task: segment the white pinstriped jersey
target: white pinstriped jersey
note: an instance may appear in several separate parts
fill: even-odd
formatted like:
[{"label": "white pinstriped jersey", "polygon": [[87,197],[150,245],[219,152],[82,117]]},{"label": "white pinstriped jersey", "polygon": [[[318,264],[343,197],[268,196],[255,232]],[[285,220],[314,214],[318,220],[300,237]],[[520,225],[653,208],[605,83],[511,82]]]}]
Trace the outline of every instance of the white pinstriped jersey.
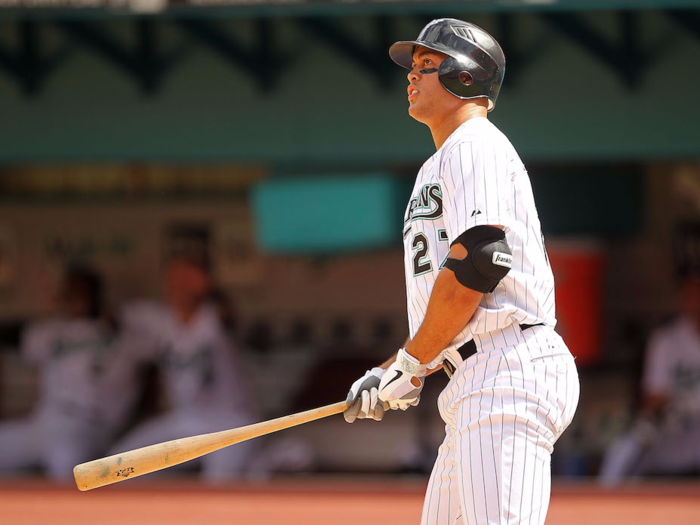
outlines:
[{"label": "white pinstriped jersey", "polygon": [[678,413],[692,414],[696,417],[700,416],[700,333],[694,320],[687,315],[683,315],[672,322],[655,331],[649,342],[642,385],[646,394],[668,396],[670,408]]},{"label": "white pinstriped jersey", "polygon": [[[97,320],[85,319],[54,319],[31,324],[22,337],[22,350],[27,360],[39,366],[42,378],[42,390],[39,411],[46,410],[52,413],[64,413],[98,424],[118,428],[129,414],[139,392],[135,357],[130,353],[130,348],[119,340],[114,340],[111,333]],[[125,390],[118,396],[114,396],[114,387]]]},{"label": "white pinstriped jersey", "polygon": [[164,378],[165,387],[173,410],[201,414],[209,410],[219,413],[223,410],[233,409],[242,411],[247,408],[246,394],[241,382],[231,342],[226,335],[214,306],[203,304],[188,324],[181,323],[176,313],[169,307],[148,301],[138,301],[124,308],[123,321],[134,346],[139,346],[145,357],[153,359],[160,365]]},{"label": "white pinstriped jersey", "polygon": [[410,338],[414,337],[424,318],[434,283],[449,254],[450,244],[464,231],[479,225],[504,226],[506,239],[513,253],[512,268],[493,293],[485,295],[469,323],[431,365],[438,365],[449,354],[473,338],[478,345],[483,335],[506,327],[514,323],[555,325],[554,279],[549,264],[528,174],[517,153],[507,138],[485,117],[469,119],[455,130],[435,154],[426,161],[419,172],[404,218],[403,236]]}]

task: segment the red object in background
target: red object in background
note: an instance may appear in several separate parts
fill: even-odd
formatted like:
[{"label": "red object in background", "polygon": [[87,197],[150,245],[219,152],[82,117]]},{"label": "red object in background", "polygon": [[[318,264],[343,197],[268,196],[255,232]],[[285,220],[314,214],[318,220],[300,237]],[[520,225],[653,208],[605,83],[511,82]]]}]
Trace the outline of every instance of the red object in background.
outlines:
[{"label": "red object in background", "polygon": [[549,259],[555,278],[555,295],[556,301],[557,331],[563,338],[572,353],[576,357],[578,365],[590,365],[599,362],[602,349],[602,314],[603,300],[602,296],[604,264],[604,253],[599,248],[584,246],[553,246],[548,248]]}]

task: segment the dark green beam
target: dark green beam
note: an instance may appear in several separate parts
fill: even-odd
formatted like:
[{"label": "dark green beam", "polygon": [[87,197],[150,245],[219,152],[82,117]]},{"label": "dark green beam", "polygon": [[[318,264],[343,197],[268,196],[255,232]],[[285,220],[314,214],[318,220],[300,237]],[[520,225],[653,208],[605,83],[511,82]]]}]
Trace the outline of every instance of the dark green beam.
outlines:
[{"label": "dark green beam", "polygon": [[261,18],[256,21],[256,42],[252,49],[244,45],[232,33],[213,21],[196,18],[185,20],[179,20],[178,25],[199,43],[206,46],[231,63],[242,68],[255,79],[262,91],[269,91],[275,87],[280,76],[291,63],[290,58],[279,56],[276,49],[274,37],[275,33],[271,26],[274,22],[268,19]]},{"label": "dark green beam", "polygon": [[641,48],[639,41],[637,13],[619,12],[620,31],[622,35],[622,44],[612,42],[607,38],[593,25],[586,22],[582,16],[572,12],[544,12],[539,16],[548,23],[549,27],[575,43],[595,57],[598,61],[620,76],[629,89],[637,88],[644,73],[644,52]]},{"label": "dark green beam", "polygon": [[0,46],[0,68],[16,80],[27,97],[34,97],[39,93],[50,73],[70,55],[71,46],[66,44],[59,46],[58,50],[49,56],[42,50],[43,36],[40,22],[25,19],[18,22],[19,45],[16,50],[10,50]]},{"label": "dark green beam", "polygon": [[308,18],[302,18],[297,21],[305,30],[335,49],[337,53],[344,55],[366,71],[371,77],[377,81],[382,88],[389,89],[397,71],[393,68],[387,52],[388,48],[393,41],[391,27],[391,20],[386,17],[378,17],[372,21],[371,37],[373,41],[367,44],[358,39],[356,35],[346,30],[334,20],[330,19]]},{"label": "dark green beam", "polygon": [[152,18],[140,17],[133,20],[136,44],[133,49],[123,44],[99,26],[99,22],[70,20],[59,21],[57,25],[69,38],[96,53],[109,62],[138,81],[143,92],[147,94],[152,94],[156,92],[166,72],[172,64],[174,55],[160,56],[158,46],[157,22]]},{"label": "dark green beam", "polygon": [[[297,3],[274,2],[260,3],[252,0],[248,3],[238,1],[235,5],[213,6],[178,5],[170,7],[156,16],[175,17],[232,18],[271,17],[329,17],[389,15],[398,16],[408,15],[441,16],[458,13],[467,17],[471,13],[594,11],[667,9],[700,9],[700,0],[555,0],[546,3],[532,2],[521,0],[433,0],[414,1],[344,2],[340,0],[313,0]],[[19,16],[46,19],[72,19],[109,18],[140,15],[127,9],[92,9],[64,7],[51,9],[33,8],[28,9],[0,8],[0,18],[15,18]]]},{"label": "dark green beam", "polygon": [[678,10],[667,11],[667,15],[696,38],[700,41],[700,10],[696,11]]}]

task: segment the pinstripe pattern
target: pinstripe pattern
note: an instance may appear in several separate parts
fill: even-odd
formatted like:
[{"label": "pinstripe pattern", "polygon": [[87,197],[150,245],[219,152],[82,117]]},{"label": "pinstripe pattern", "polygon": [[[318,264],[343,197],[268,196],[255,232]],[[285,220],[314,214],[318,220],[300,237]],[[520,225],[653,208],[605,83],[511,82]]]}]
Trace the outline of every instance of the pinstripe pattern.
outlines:
[{"label": "pinstripe pattern", "polygon": [[[571,421],[578,403],[579,381],[574,361],[560,337],[550,327],[538,327],[519,332],[514,345],[479,352],[461,364],[439,399],[438,405],[446,426],[446,437],[441,447],[428,486],[421,525],[440,525],[458,523],[469,525],[480,525],[489,523],[538,525],[544,523],[549,502],[551,453],[555,442]],[[461,513],[461,521],[453,519]]]},{"label": "pinstripe pattern", "polygon": [[[470,322],[433,364],[439,364],[446,355],[451,355],[454,362],[460,362],[455,350],[471,339],[508,326],[514,322],[530,324],[544,323],[555,326],[554,282],[542,240],[540,224],[528,175],[516,152],[505,136],[484,117],[466,121],[423,166],[419,172],[404,219],[404,241],[407,300],[410,336],[414,336],[424,318],[430,294],[438,273],[448,255],[450,243],[466,230],[479,225],[498,225],[506,227],[506,238],[513,252],[513,268],[492,294],[487,294]],[[424,253],[416,249],[416,242],[426,249]],[[441,205],[443,214],[434,213]]]},{"label": "pinstripe pattern", "polygon": [[[429,366],[438,366],[446,357],[458,367],[439,399],[439,411],[446,424],[446,434],[430,479],[422,515],[422,525],[544,524],[550,493],[550,457],[555,441],[569,424],[578,403],[579,383],[573,359],[561,338],[554,332],[555,320],[554,282],[545,249],[530,182],[525,168],[509,141],[485,117],[466,121],[421,168],[404,219],[404,244],[409,326],[412,339],[424,319],[432,287],[449,252],[450,243],[469,228],[481,225],[502,225],[513,254],[513,268],[492,294],[486,294],[467,326]],[[473,338],[478,352],[464,363],[456,349]],[[519,324],[543,324],[522,331]]]}]

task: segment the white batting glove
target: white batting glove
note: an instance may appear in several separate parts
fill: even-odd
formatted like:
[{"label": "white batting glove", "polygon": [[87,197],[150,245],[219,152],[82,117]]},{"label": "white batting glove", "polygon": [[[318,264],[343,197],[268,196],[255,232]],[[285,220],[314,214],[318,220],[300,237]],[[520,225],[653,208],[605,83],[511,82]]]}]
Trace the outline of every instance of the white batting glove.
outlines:
[{"label": "white batting glove", "polygon": [[379,422],[383,417],[385,412],[389,407],[387,403],[380,402],[378,398],[378,389],[380,382],[385,370],[379,367],[376,367],[371,370],[367,371],[365,375],[353,383],[347,397],[346,402],[354,404],[344,411],[344,417],[347,422],[351,423],[358,419],[373,419]]},{"label": "white batting glove", "polygon": [[[409,354],[404,349],[400,349],[397,354],[396,361],[387,369],[380,382],[378,395],[380,400],[388,403],[390,409],[398,409],[405,410],[411,406],[415,406],[419,404],[420,395],[424,382],[423,378],[427,371],[427,365],[419,362],[416,358]],[[419,379],[421,386],[415,386],[412,381],[414,377]]]}]

